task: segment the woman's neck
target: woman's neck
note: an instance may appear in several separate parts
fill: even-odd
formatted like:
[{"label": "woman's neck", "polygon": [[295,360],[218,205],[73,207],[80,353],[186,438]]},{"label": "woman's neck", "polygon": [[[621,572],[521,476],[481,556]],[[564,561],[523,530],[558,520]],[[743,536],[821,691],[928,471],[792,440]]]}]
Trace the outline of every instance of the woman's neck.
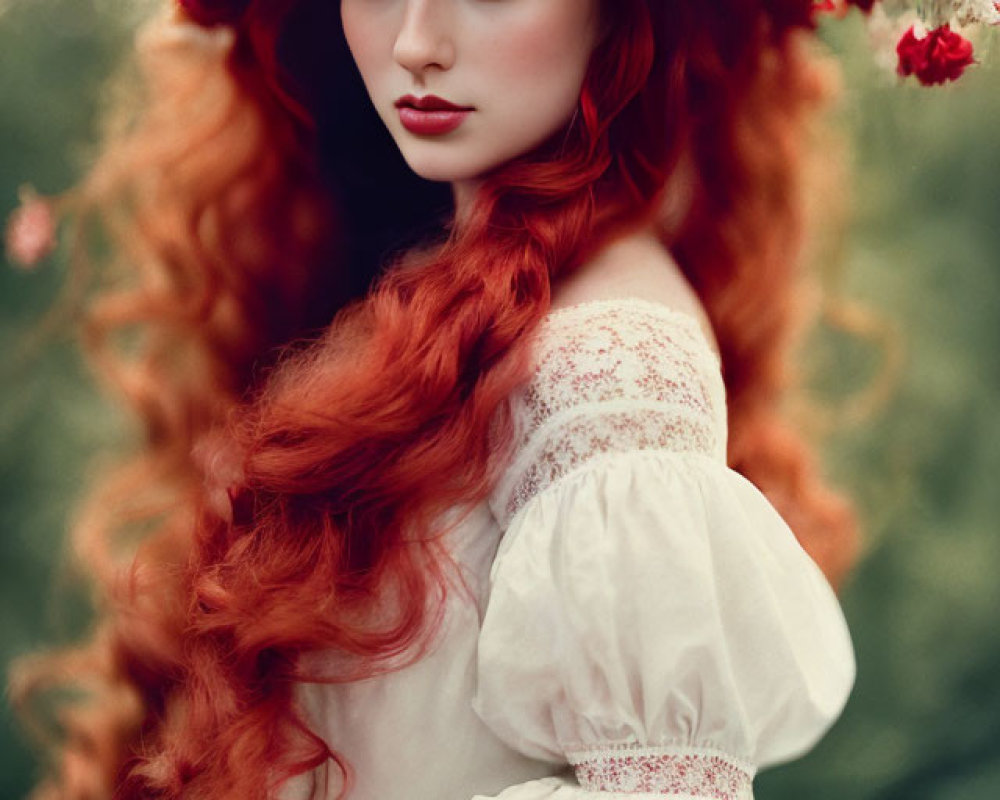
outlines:
[{"label": "woman's neck", "polygon": [[471,209],[477,190],[482,184],[482,180],[474,179],[458,181],[451,182],[455,213],[455,219],[457,223],[463,222],[467,217]]},{"label": "woman's neck", "polygon": [[609,243],[570,274],[553,282],[551,293],[551,305],[553,309],[595,300],[626,297],[638,297],[662,304],[693,316],[699,320],[709,342],[717,350],[713,329],[701,301],[670,252],[663,244],[653,230],[649,228],[626,235]]}]

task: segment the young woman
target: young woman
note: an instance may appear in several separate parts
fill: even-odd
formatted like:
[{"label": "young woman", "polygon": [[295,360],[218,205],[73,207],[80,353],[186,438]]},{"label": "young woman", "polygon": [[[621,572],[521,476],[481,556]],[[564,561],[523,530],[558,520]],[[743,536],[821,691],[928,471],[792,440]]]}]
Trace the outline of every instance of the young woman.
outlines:
[{"label": "young woman", "polygon": [[100,487],[82,513],[75,540],[103,595],[91,643],[27,668],[14,681],[18,699],[66,674],[89,690],[87,701],[66,708],[56,767],[37,797],[440,800],[614,797],[749,798],[755,770],[805,753],[840,714],[854,679],[852,645],[833,591],[855,556],[855,525],[848,505],[821,484],[808,445],[782,417],[789,343],[802,318],[799,270],[809,123],[827,95],[829,71],[811,56],[814,0],[187,0],[143,31],[138,50],[147,88],[76,195],[83,221],[97,215],[117,248],[113,282],[94,298],[84,332],[100,366],[146,423],[144,451]]}]

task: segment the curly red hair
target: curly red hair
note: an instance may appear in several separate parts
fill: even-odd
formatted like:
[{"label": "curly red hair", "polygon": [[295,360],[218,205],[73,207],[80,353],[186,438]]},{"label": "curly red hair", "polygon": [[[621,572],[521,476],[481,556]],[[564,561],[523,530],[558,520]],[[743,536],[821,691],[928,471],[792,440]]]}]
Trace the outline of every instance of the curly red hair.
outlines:
[{"label": "curly red hair", "polygon": [[[487,176],[468,217],[457,224],[446,188],[413,177],[370,106],[341,35],[337,5],[320,0],[189,1],[186,14],[207,26],[203,34],[161,22],[139,40],[148,93],[139,116],[122,126],[79,191],[83,222],[96,214],[115,242],[119,277],[95,298],[83,333],[96,362],[145,424],[145,449],[97,489],[74,530],[76,548],[101,593],[97,626],[88,645],[22,664],[11,680],[17,704],[60,679],[88,685],[89,701],[65,709],[56,769],[35,798],[265,798],[287,777],[340,758],[301,721],[292,696],[296,680],[353,680],[410,663],[436,628],[449,560],[437,545],[448,509],[472,507],[486,497],[509,455],[512,428],[503,401],[530,376],[530,336],[548,311],[552,279],[567,275],[615,237],[654,224],[702,299],[721,347],[730,412],[730,464],[765,490],[834,584],[855,557],[855,520],[848,504],[821,483],[810,448],[782,416],[789,346],[803,316],[797,302],[807,128],[829,85],[807,50],[813,0],[704,0],[667,4],[637,0],[604,3],[609,34],[594,52],[571,129]],[[344,655],[342,675],[310,675],[303,655],[334,649]],[[142,335],[124,351],[113,347],[116,334],[136,327]]]}]

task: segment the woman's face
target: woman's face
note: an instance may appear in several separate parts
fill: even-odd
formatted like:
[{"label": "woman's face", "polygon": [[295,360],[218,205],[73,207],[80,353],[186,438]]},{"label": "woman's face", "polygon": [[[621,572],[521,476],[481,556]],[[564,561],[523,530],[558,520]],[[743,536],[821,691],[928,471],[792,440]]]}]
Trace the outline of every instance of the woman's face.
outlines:
[{"label": "woman's face", "polygon": [[[491,169],[533,149],[570,122],[576,107],[589,58],[597,39],[599,0],[341,0],[341,15],[346,39],[373,103],[411,169],[428,180],[458,182],[474,180]],[[446,102],[456,108],[441,110]]]}]

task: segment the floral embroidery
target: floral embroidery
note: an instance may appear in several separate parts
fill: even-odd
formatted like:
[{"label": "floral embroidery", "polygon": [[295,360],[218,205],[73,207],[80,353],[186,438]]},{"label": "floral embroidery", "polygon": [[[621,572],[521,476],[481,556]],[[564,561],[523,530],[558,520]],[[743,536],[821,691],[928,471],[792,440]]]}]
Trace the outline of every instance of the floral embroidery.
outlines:
[{"label": "floral embroidery", "polygon": [[664,450],[711,453],[717,440],[710,420],[679,407],[647,408],[635,407],[620,411],[605,410],[569,419],[540,439],[530,463],[526,464],[510,494],[503,514],[508,521],[528,500],[601,453],[649,450]]},{"label": "floral embroidery", "polygon": [[553,311],[544,321],[535,347],[536,369],[532,380],[510,399],[518,433],[513,461],[490,502],[503,528],[528,501],[599,454],[655,450],[702,453],[724,460],[726,429],[725,391],[718,361],[694,317],[660,304],[636,298],[619,298],[586,303]]},{"label": "floral embroidery", "polygon": [[575,769],[578,782],[585,790],[597,792],[647,793],[703,800],[749,800],[752,796],[752,781],[755,771],[752,764],[718,751],[692,748],[651,748],[634,746],[625,748],[617,747],[589,751],[571,756],[570,760]]}]

